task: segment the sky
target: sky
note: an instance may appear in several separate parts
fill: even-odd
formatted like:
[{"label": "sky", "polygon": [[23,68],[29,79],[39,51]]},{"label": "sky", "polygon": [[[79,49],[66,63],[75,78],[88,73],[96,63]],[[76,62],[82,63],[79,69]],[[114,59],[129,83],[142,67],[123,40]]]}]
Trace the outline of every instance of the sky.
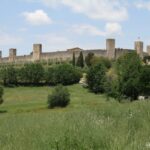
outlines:
[{"label": "sky", "polygon": [[44,52],[56,51],[61,50],[65,50],[69,48],[78,47],[85,49],[94,49],[105,48],[106,46],[105,40],[108,38],[116,38],[116,47],[121,48],[134,48],[134,41],[139,39],[143,41],[145,46],[144,48],[146,51],[146,45],[150,45],[150,0],[0,0],[0,50],[2,50],[3,56],[8,56],[10,48],[17,48],[17,55],[26,55],[32,53],[32,47],[34,43],[42,43]]}]

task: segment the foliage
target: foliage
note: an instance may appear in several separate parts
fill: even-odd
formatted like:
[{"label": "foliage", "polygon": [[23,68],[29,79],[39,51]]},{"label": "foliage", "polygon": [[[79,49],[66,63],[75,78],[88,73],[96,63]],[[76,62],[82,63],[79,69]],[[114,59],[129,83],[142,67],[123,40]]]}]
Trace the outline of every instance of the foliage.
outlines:
[{"label": "foliage", "polygon": [[72,65],[75,66],[76,66],[76,63],[75,52],[73,52]]},{"label": "foliage", "polygon": [[0,104],[4,103],[3,102],[3,98],[4,90],[2,86],[0,86]]},{"label": "foliage", "polygon": [[103,93],[104,91],[104,86],[106,79],[106,71],[104,65],[100,63],[101,64],[98,64],[89,68],[89,70],[87,74],[87,81],[89,89],[95,93]]},{"label": "foliage", "polygon": [[141,65],[141,61],[139,57],[136,53],[132,52],[134,53],[128,53],[124,55],[117,60],[117,70],[119,91],[120,95],[121,95],[132,100],[136,100],[140,93],[140,79]]},{"label": "foliage", "polygon": [[146,65],[148,61],[149,63],[150,61],[150,56],[146,56],[143,58],[143,61]]},{"label": "foliage", "polygon": [[48,108],[61,107],[65,107],[69,104],[70,100],[70,95],[68,89],[62,86],[63,85],[59,85],[56,87],[55,88],[51,95],[48,96]]},{"label": "foliage", "polygon": [[141,91],[140,91],[142,95],[146,96],[150,96],[150,66],[148,65],[144,65],[146,66],[142,66],[142,68],[140,78],[140,87]]},{"label": "foliage", "polygon": [[30,64],[25,64],[23,68],[21,68],[20,73],[20,77],[22,82],[25,83],[30,84],[37,85],[41,82],[42,82],[44,74],[44,70],[43,66],[39,63],[28,63]]},{"label": "foliage", "polygon": [[81,51],[77,60],[76,66],[77,65],[79,67],[83,68],[84,66],[84,61],[83,52]]},{"label": "foliage", "polygon": [[6,65],[8,66],[3,66],[0,70],[0,77],[2,81],[5,86],[10,86],[18,84],[17,83],[17,70],[14,66],[10,65]]},{"label": "foliage", "polygon": [[119,100],[121,99],[121,95],[120,95],[119,91],[118,87],[119,89],[118,82],[118,77],[115,70],[112,68],[107,72],[106,77],[106,81],[104,85],[105,85],[105,93],[107,97],[107,98],[112,97]]},{"label": "foliage", "polygon": [[91,60],[93,59],[94,55],[95,54],[91,52],[89,53],[88,54],[85,58],[85,62],[88,67],[90,67],[92,65]]},{"label": "foliage", "polygon": [[99,57],[95,56],[91,59],[91,65],[95,65],[101,63],[108,69],[111,68],[111,61],[107,58],[103,57]]},{"label": "foliage", "polygon": [[75,69],[72,65],[66,64],[59,64],[61,65],[57,65],[52,67],[48,69],[46,77],[47,78],[47,82],[52,85],[62,84],[65,85],[70,85],[76,83],[78,83],[81,77],[81,75],[80,71],[76,68]]},{"label": "foliage", "polygon": [[57,71],[56,67],[50,67],[48,68],[47,68],[45,76],[46,83],[47,83],[53,86],[57,84],[58,83],[56,73]]},{"label": "foliage", "polygon": [[[117,102],[110,98],[108,103],[103,95],[96,95],[83,88],[78,83],[77,85],[69,86],[68,89],[71,95],[71,101],[69,106],[63,109],[47,110],[47,95],[51,93],[52,89],[46,86],[42,87],[27,87],[5,88],[5,99],[8,101],[0,107],[0,150],[7,150],[53,150],[59,149],[62,150],[73,150],[71,149],[80,150],[124,150],[122,149],[131,150],[143,150],[149,149],[149,136],[150,130],[149,126],[150,122],[150,101],[136,101],[132,103],[126,102],[125,104]],[[1,113],[7,110],[7,113]]]}]

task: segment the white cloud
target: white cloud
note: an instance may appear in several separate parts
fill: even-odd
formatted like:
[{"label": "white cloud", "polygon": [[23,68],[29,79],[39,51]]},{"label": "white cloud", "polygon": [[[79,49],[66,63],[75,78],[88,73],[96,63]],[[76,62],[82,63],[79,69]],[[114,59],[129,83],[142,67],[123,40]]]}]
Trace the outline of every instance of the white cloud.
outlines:
[{"label": "white cloud", "polygon": [[150,1],[141,1],[136,3],[135,2],[135,6],[140,9],[146,9],[150,11]]},{"label": "white cloud", "polygon": [[44,25],[51,24],[52,23],[52,19],[42,10],[37,10],[33,12],[25,12],[21,14],[25,17],[25,20],[32,25]]},{"label": "white cloud", "polygon": [[[126,20],[128,17],[128,13],[125,2],[124,0],[38,0],[40,1],[45,5],[52,7],[57,6],[64,5],[68,7],[73,11],[77,13],[83,14],[87,16],[92,19],[104,20],[109,21],[113,21],[117,22]],[[28,0],[30,1],[32,0]]]},{"label": "white cloud", "polygon": [[49,50],[47,51],[53,50],[55,51],[57,49],[62,49],[60,50],[64,49],[68,49],[67,48],[72,46],[75,45],[70,39],[64,36],[62,36],[50,33],[51,34],[40,35],[36,35],[35,37],[35,41],[33,42],[39,43],[43,43],[44,46],[45,44],[45,49]]},{"label": "white cloud", "polygon": [[21,37],[17,37],[17,36],[2,32],[1,30],[0,32],[0,36],[1,34],[0,39],[0,46],[4,46],[11,45],[9,46],[17,45],[21,43],[22,43],[23,39]]},{"label": "white cloud", "polygon": [[100,29],[94,26],[87,24],[78,25],[74,25],[71,30],[72,32],[82,35],[98,36],[107,36],[120,35],[122,32],[122,28],[120,24],[118,23],[108,23],[105,25],[105,29],[103,30]]},{"label": "white cloud", "polygon": [[120,24],[118,23],[107,23],[105,27],[106,33],[108,35],[120,34],[119,35],[122,33],[122,28]]},{"label": "white cloud", "polygon": [[85,25],[74,25],[71,30],[71,31],[81,35],[86,34],[94,36],[104,36],[105,34],[106,33],[102,31],[96,27],[88,24],[83,24]]}]

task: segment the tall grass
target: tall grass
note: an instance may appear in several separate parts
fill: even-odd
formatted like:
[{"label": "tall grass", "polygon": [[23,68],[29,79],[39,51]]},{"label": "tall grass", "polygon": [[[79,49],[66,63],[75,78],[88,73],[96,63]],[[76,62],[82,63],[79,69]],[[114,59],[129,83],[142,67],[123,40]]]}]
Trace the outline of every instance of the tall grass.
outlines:
[{"label": "tall grass", "polygon": [[51,88],[46,87],[30,88],[25,88],[5,89],[5,101],[4,105],[0,106],[0,110],[7,113],[0,113],[0,149],[3,150],[125,150],[142,150],[150,148],[150,101],[142,101],[131,103],[119,103],[113,100],[107,101],[105,100],[105,96],[101,95],[94,95],[85,89],[83,89],[78,85],[68,87],[71,93],[71,103],[66,109],[60,109],[48,110],[46,103],[47,94],[51,92]]}]

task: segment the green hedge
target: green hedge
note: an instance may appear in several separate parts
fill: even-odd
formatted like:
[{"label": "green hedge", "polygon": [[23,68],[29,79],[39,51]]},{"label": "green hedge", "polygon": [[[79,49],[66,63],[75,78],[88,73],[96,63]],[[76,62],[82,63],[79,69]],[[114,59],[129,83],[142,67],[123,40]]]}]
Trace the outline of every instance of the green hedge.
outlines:
[{"label": "green hedge", "polygon": [[82,75],[81,70],[68,64],[64,64],[54,65],[49,68],[44,68],[42,64],[40,63],[28,63],[30,64],[25,64],[25,65],[18,68],[12,65],[8,65],[2,66],[0,68],[0,80],[3,85],[7,86],[26,85],[47,85],[45,84],[51,85],[55,85],[59,84],[66,85],[70,85],[76,83],[78,83]]}]

